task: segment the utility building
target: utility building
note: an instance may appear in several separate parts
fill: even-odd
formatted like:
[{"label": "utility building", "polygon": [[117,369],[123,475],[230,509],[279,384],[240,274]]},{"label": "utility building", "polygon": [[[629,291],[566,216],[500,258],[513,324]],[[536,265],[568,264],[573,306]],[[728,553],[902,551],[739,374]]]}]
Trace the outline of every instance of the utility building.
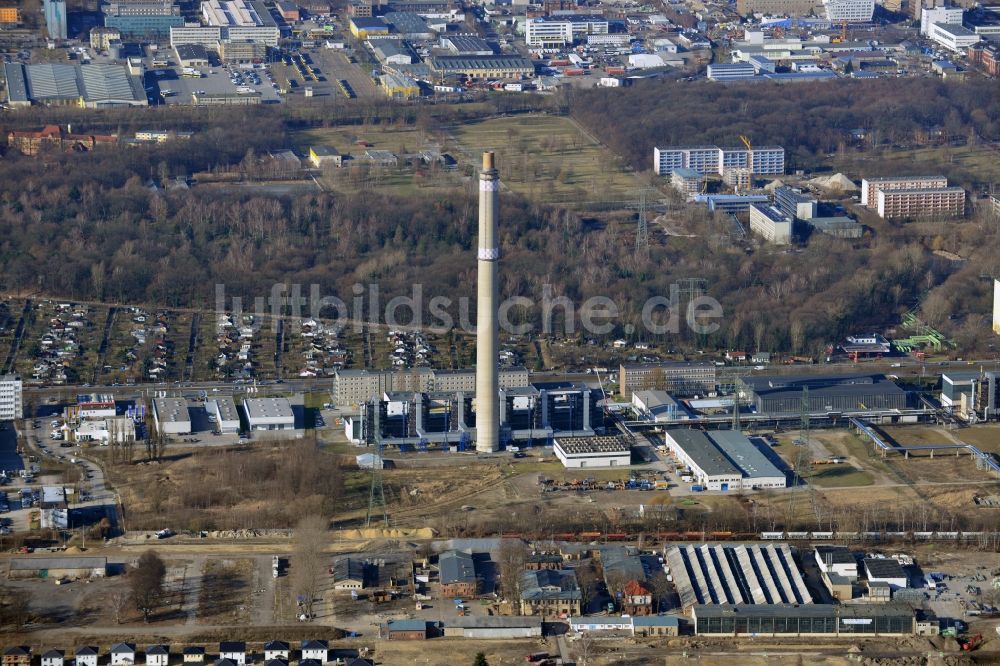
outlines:
[{"label": "utility building", "polygon": [[805,398],[809,414],[836,412],[861,412],[903,410],[909,406],[909,394],[881,374],[863,375],[771,376],[761,375],[737,379],[737,388],[747,395],[759,414],[788,414],[801,412]]},{"label": "utility building", "polygon": [[580,437],[556,438],[553,447],[553,452],[566,468],[598,468],[627,466],[631,464],[630,447],[628,440],[623,437],[612,436],[584,438]]},{"label": "utility building", "polygon": [[664,431],[664,440],[675,458],[690,469],[698,484],[703,486],[705,490],[735,490],[742,487],[742,472],[731,462],[726,457],[703,432],[695,430],[675,428]]}]

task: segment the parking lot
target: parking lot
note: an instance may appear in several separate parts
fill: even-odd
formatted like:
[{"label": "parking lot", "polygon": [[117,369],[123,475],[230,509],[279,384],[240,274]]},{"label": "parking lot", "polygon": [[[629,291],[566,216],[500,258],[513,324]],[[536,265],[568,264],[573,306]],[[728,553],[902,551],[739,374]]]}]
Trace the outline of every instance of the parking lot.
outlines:
[{"label": "parking lot", "polygon": [[381,95],[370,75],[358,64],[350,62],[348,54],[342,51],[329,49],[317,49],[308,51],[310,56],[320,71],[323,81],[319,85],[323,86],[333,95],[343,95],[337,84],[341,80],[347,81],[355,96],[359,98],[368,98]]},{"label": "parking lot", "polygon": [[192,94],[200,93],[209,93],[238,94],[240,88],[249,89],[261,93],[261,103],[279,103],[282,98],[267,76],[268,68],[254,69],[259,78],[259,85],[244,75],[240,82],[234,83],[231,78],[233,72],[245,71],[235,67],[231,69],[221,66],[198,69],[204,74],[201,78],[181,76],[182,68],[178,67],[151,70],[147,72],[147,90],[152,98],[157,99],[168,104],[192,104]]}]

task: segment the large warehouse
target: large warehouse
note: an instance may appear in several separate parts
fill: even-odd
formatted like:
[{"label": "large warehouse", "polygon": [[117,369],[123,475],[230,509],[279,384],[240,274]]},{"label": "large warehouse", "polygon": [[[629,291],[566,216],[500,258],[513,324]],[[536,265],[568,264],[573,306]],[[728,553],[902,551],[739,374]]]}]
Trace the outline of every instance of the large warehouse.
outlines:
[{"label": "large warehouse", "polygon": [[786,473],[780,469],[745,435],[736,431],[714,431],[707,434],[714,445],[742,472],[741,489],[778,488],[785,488],[787,484]]},{"label": "large warehouse", "polygon": [[595,437],[558,437],[554,440],[553,451],[566,468],[586,468],[623,467],[631,464],[630,443],[625,437],[615,436],[597,436]]},{"label": "large warehouse", "polygon": [[32,64],[6,63],[4,67],[9,103],[13,106],[27,106],[35,104],[78,106],[90,108],[102,108],[120,106],[147,106],[148,100],[141,77],[130,75],[125,66],[114,64],[91,64],[81,65],[59,64]]},{"label": "large warehouse", "polygon": [[703,432],[696,430],[676,428],[664,431],[664,439],[672,454],[682,464],[690,468],[698,484],[703,486],[705,490],[723,490],[738,489],[742,487],[743,474],[715,445]]},{"label": "large warehouse", "polygon": [[295,419],[293,410],[287,398],[273,397],[268,398],[250,398],[244,399],[244,408],[247,416],[250,429],[255,431],[274,430],[293,430],[295,426]]},{"label": "large warehouse", "polygon": [[758,413],[769,414],[783,414],[800,413],[805,395],[804,389],[808,389],[808,409],[810,413],[847,412],[863,412],[883,410],[899,410],[908,408],[908,393],[880,374],[858,375],[823,375],[803,377],[787,376],[752,376],[738,379],[738,390],[745,392]]},{"label": "large warehouse", "polygon": [[153,402],[153,411],[154,421],[159,432],[163,434],[189,434],[192,430],[192,424],[186,400],[182,398],[155,398]]},{"label": "large warehouse", "polygon": [[665,552],[665,562],[669,567],[683,608],[687,609],[700,604],[812,604],[812,600],[790,548],[786,545],[707,545],[669,546]]},{"label": "large warehouse", "polygon": [[916,630],[916,619],[912,607],[893,604],[846,604],[842,605],[822,604],[799,606],[789,604],[775,605],[696,605],[692,610],[696,635],[765,636],[840,636],[913,635]]}]

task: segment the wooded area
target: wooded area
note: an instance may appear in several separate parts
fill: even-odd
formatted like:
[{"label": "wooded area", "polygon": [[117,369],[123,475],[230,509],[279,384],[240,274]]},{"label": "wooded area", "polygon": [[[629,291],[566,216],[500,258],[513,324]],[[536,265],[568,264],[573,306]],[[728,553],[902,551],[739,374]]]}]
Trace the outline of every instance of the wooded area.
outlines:
[{"label": "wooded area", "polygon": [[[5,267],[0,288],[9,293],[38,293],[75,299],[175,307],[213,308],[216,284],[224,284],[227,296],[266,297],[275,282],[318,284],[323,295],[335,295],[350,304],[354,284],[378,282],[383,304],[420,283],[426,296],[472,297],[477,196],[472,186],[395,197],[370,187],[347,196],[295,189],[279,195],[250,186],[198,185],[189,190],[152,190],[148,183],[201,172],[249,173],[267,151],[289,147],[289,131],[302,127],[371,122],[384,110],[382,121],[433,126],[497,113],[496,106],[481,104],[443,108],[375,106],[362,112],[333,110],[324,118],[312,111],[162,110],[155,121],[111,111],[81,117],[79,110],[55,109],[5,116],[6,129],[37,127],[39,123],[75,121],[74,132],[160,128],[195,130],[193,138],[159,145],[27,157],[9,152],[0,165],[0,259]],[[552,206],[536,205],[505,191],[500,217],[503,249],[502,297],[525,296],[540,304],[543,284],[577,303],[596,295],[611,297],[623,314],[606,338],[624,336],[627,323],[637,326],[631,337],[678,347],[744,348],[815,352],[847,333],[895,325],[900,315],[922,300],[925,319],[968,346],[985,346],[988,291],[979,274],[1000,274],[1000,265],[989,249],[999,236],[996,224],[984,217],[961,223],[881,226],[857,243],[814,234],[807,247],[787,253],[764,249],[748,254],[741,245],[720,241],[719,222],[692,207],[690,225],[703,225],[695,237],[665,236],[653,225],[650,257],[635,253],[634,213],[618,212],[614,225]],[[599,90],[538,102],[554,110],[568,101],[575,117],[637,169],[648,169],[654,144],[736,143],[738,134],[750,134],[756,144],[785,145],[791,168],[815,168],[830,151],[844,150],[844,132],[858,126],[889,141],[910,143],[933,127],[961,133],[971,141],[1000,138],[1000,98],[979,80],[962,85],[915,79],[786,86],[723,86],[646,81],[611,95]],[[721,301],[726,315],[721,332],[702,340],[685,331],[667,340],[646,333],[640,324],[642,304],[650,297],[668,295],[671,283],[688,278],[704,278],[706,292]],[[539,330],[540,306],[514,312]],[[968,260],[960,263],[933,253],[944,249]],[[634,109],[654,109],[637,117]]]}]

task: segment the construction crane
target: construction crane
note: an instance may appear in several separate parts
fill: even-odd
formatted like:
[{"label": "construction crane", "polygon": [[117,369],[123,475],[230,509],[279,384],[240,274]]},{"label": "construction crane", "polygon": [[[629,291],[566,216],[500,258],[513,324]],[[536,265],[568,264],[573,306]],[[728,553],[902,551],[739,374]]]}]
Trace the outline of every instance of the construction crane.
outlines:
[{"label": "construction crane", "polygon": [[[753,151],[750,139],[744,135],[740,135],[739,139],[746,147],[748,152],[747,155],[747,165],[748,185],[748,189],[752,189],[752,181],[753,167],[752,169]],[[739,192],[739,178],[737,177],[736,191]]]}]

